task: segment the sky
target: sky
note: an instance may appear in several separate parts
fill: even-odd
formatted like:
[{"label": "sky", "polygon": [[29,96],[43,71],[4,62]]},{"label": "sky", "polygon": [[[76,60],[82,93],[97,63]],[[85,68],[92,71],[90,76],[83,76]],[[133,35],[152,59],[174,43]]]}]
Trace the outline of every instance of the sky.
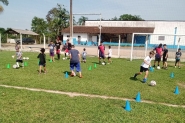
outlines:
[{"label": "sky", "polygon": [[[103,19],[107,20],[115,17],[115,16],[119,18],[120,15],[127,14],[138,15],[145,20],[178,20],[182,21],[183,19],[185,22],[185,0],[73,0],[73,13],[85,13],[83,14],[89,13],[87,14],[93,13],[97,14],[101,13]],[[8,0],[10,5],[6,6],[1,3],[0,3],[4,8],[4,12],[0,14],[0,27],[5,28],[26,29],[30,30],[31,28],[31,22],[34,17],[34,16],[45,19],[48,12],[48,11],[57,6],[57,2],[58,3],[65,6],[64,7],[69,11],[70,11],[70,0]],[[83,16],[88,17],[89,20],[96,20],[100,18],[100,16],[98,15],[75,15],[76,22],[80,16]]]}]

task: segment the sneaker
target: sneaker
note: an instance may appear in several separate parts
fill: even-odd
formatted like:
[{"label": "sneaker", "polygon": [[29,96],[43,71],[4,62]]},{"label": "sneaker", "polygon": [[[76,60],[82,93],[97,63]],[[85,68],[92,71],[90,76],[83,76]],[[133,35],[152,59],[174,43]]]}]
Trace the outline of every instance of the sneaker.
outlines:
[{"label": "sneaker", "polygon": [[145,83],[146,83],[147,79],[145,77],[142,82]]},{"label": "sneaker", "polygon": [[137,74],[136,75],[135,73],[134,78],[136,78]]}]

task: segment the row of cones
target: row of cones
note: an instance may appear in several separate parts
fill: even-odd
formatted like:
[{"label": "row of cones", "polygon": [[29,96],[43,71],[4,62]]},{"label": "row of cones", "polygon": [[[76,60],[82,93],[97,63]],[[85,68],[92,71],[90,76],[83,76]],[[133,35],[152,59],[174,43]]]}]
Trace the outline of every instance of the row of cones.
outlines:
[{"label": "row of cones", "polygon": [[[89,66],[88,70],[92,70],[92,66]],[[94,65],[94,68],[97,68],[96,62]]]},{"label": "row of cones", "polygon": [[[6,68],[9,69],[10,68],[10,64],[7,64]],[[24,66],[28,66],[28,63],[26,62],[24,62]]]},{"label": "row of cones", "polygon": [[[127,99],[126,102],[125,110],[127,111],[131,111],[130,103]],[[141,92],[138,92],[135,99],[137,103],[138,102],[141,102],[140,93]],[[174,92],[174,94],[179,94],[179,90],[177,85]]]}]

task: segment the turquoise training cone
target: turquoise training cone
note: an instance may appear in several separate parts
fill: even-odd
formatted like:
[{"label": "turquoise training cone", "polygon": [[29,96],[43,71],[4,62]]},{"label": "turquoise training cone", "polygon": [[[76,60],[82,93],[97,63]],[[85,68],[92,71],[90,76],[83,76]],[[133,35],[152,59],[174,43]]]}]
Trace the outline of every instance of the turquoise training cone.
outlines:
[{"label": "turquoise training cone", "polygon": [[66,71],[65,76],[65,78],[68,78],[68,73]]},{"label": "turquoise training cone", "polygon": [[136,96],[136,102],[141,102],[140,96],[140,92],[138,92],[138,94]]},{"label": "turquoise training cone", "polygon": [[170,77],[173,78],[174,78],[174,74],[175,73],[171,72]]},{"label": "turquoise training cone", "polygon": [[131,111],[130,103],[127,99],[125,109],[127,111]]},{"label": "turquoise training cone", "polygon": [[152,67],[149,68],[150,72],[154,72],[154,68]]},{"label": "turquoise training cone", "polygon": [[175,91],[174,93],[177,94],[179,94],[179,91],[178,86],[176,86]]}]

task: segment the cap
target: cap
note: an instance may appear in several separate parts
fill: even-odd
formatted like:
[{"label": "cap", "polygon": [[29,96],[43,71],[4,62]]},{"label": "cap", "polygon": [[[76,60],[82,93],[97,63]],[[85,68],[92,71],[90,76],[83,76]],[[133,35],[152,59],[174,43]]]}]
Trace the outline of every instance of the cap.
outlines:
[{"label": "cap", "polygon": [[181,48],[177,49],[180,50],[181,50]]},{"label": "cap", "polygon": [[163,46],[168,46],[165,44],[163,44]]}]

